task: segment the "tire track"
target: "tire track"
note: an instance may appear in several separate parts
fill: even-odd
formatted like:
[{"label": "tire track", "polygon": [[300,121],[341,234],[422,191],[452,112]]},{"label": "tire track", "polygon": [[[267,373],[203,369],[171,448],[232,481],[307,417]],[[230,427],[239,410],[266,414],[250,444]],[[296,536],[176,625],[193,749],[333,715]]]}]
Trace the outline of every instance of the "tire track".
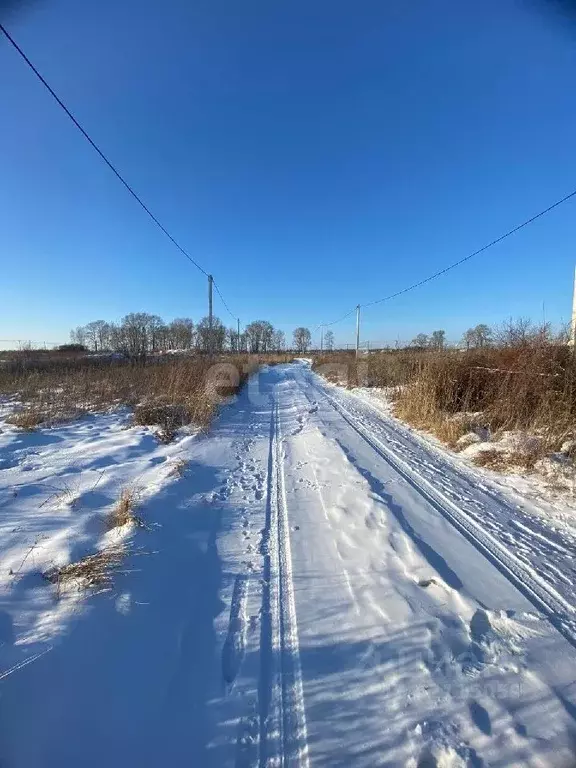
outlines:
[{"label": "tire track", "polygon": [[263,588],[260,648],[261,659],[259,691],[260,743],[259,768],[285,767],[304,768],[309,767],[305,712],[294,591],[293,587],[291,554],[282,451],[282,442],[278,400],[274,397],[272,403],[268,468],[266,521],[261,547],[263,558]]},{"label": "tire track", "polygon": [[550,622],[572,646],[576,648],[576,610],[554,588],[515,557],[504,546],[450,499],[432,485],[430,481],[417,473],[407,462],[364,427],[344,405],[329,394],[322,388],[308,379],[308,383],[315,393],[319,393],[359,436],[436,510],[440,513],[503,574]]}]

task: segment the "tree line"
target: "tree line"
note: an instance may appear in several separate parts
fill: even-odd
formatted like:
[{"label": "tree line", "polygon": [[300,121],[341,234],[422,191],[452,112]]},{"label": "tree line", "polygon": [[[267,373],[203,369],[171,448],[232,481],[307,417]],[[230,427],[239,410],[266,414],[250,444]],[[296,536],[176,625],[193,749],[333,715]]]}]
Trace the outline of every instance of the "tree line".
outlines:
[{"label": "tree line", "polygon": [[[481,324],[469,329],[464,333],[462,341],[467,349],[490,346],[493,340],[493,333],[489,326],[484,324]],[[411,342],[411,346],[421,348],[443,349],[446,345],[445,330],[436,330],[429,335],[422,333],[418,334]]]},{"label": "tree line", "polygon": [[[212,317],[212,324],[207,316],[196,323],[190,318],[177,318],[167,323],[159,316],[143,312],[129,313],[118,323],[97,320],[73,329],[70,334],[71,344],[96,353],[111,352],[136,356],[173,351],[223,352],[276,353],[284,351],[287,346],[284,331],[274,328],[270,322],[262,320],[253,321],[239,334],[237,328],[227,328],[218,317]],[[311,334],[308,328],[300,327],[293,331],[293,349],[301,354],[307,352],[311,345]]]},{"label": "tree line", "polygon": [[[563,328],[555,333],[550,323],[535,324],[525,318],[514,319],[510,318],[499,325],[492,327],[485,324],[479,324],[466,330],[463,335],[460,345],[468,350],[492,347],[514,347],[537,343],[541,344],[554,343],[567,343],[569,336],[569,329]],[[418,334],[411,342],[411,347],[441,349],[445,347],[445,331],[437,330],[428,335],[423,333]]]}]

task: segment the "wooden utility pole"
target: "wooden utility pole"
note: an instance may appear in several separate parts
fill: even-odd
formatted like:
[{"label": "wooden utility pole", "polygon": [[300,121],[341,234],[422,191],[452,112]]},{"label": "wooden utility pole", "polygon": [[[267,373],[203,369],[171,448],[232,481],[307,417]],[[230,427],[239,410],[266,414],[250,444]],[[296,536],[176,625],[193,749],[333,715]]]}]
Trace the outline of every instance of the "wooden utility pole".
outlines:
[{"label": "wooden utility pole", "polygon": [[360,356],[359,355],[360,345],[360,305],[358,304],[356,308],[356,357]]}]

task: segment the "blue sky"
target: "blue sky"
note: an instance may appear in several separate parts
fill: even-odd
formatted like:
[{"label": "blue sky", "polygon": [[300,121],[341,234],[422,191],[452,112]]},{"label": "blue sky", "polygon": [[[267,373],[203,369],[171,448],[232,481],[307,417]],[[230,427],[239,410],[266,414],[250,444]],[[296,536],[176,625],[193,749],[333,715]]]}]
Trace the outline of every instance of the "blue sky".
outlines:
[{"label": "blue sky", "polygon": [[[375,300],[456,261],[576,187],[576,27],[538,6],[516,0],[384,2],[380,0],[274,0],[102,0],[96,4],[66,0],[39,0],[1,17],[3,22],[100,146],[179,241],[216,278],[231,309],[244,322],[264,318],[287,330],[334,319],[356,304]],[[67,340],[70,327],[96,319],[116,319],[133,310],[198,319],[206,312],[206,281],[152,224],[3,39],[0,43],[1,149],[0,206],[0,339]],[[375,340],[411,339],[417,332],[443,328],[456,340],[467,326],[521,315],[558,322],[569,319],[576,248],[576,201],[572,201],[507,241],[428,286],[364,312],[363,338]],[[352,341],[353,320],[332,327],[338,341]],[[217,300],[216,313],[232,324]]]}]

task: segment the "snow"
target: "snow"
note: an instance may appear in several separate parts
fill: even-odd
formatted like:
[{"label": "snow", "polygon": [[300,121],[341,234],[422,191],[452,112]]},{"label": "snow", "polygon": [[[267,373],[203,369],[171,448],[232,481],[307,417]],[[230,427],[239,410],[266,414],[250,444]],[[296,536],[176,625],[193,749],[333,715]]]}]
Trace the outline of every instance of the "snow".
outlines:
[{"label": "snow", "polygon": [[[515,453],[528,453],[539,448],[540,438],[516,431],[506,431],[496,440],[492,440],[488,430],[478,427],[461,437],[455,453],[431,434],[411,427],[393,416],[392,392],[385,388],[355,388],[349,395],[371,408],[375,408],[397,429],[401,430],[428,451],[472,477],[480,486],[487,482],[508,496],[510,504],[528,508],[532,514],[542,516],[552,529],[558,526],[567,530],[576,530],[576,501],[574,496],[576,485],[576,468],[569,455],[572,449],[572,441],[565,441],[560,452],[551,454],[537,461],[534,468],[537,472],[528,472],[521,467],[509,466],[503,473],[474,466],[473,461],[477,455],[485,451],[501,453],[508,458]],[[454,418],[470,422],[481,417],[481,413],[454,414]]]},{"label": "snow", "polygon": [[[554,516],[532,496],[521,495],[514,479],[499,480],[404,426],[369,393],[350,393],[323,381],[303,361],[261,370],[223,410],[208,434],[180,433],[173,443],[162,445],[148,428],[130,426],[128,412],[83,417],[75,422],[27,434],[0,423],[1,590],[0,626],[0,763],[18,768],[92,766],[360,766],[564,766],[572,759],[572,736],[576,714],[576,612],[574,608],[574,527],[568,505]],[[70,589],[59,595],[41,573],[117,542],[128,551],[110,591]],[[139,489],[138,513],[146,525],[105,531],[104,519],[126,486]]]}]

